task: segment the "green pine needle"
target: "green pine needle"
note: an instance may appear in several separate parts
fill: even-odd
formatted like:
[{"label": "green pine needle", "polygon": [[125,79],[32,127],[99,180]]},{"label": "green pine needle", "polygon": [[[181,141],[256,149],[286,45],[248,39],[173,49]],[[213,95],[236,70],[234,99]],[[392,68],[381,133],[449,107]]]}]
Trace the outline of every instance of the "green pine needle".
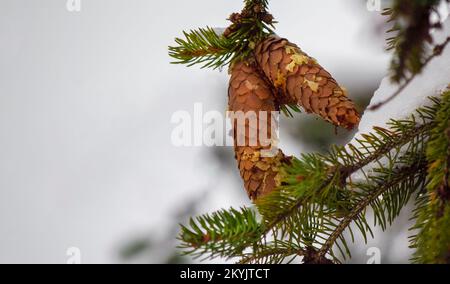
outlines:
[{"label": "green pine needle", "polygon": [[189,32],[184,32],[185,39],[177,38],[174,40],[179,46],[169,47],[169,55],[177,61],[171,62],[177,64],[186,64],[190,66],[197,64],[201,64],[203,68],[208,67],[218,68],[228,64],[233,57],[235,51],[239,51],[239,46],[237,46],[235,42],[217,34],[212,28],[209,27],[205,28],[201,28],[197,30],[192,30]]},{"label": "green pine needle", "polygon": [[450,107],[450,91],[446,91],[443,96],[441,106],[438,111],[436,117],[436,123],[431,132],[431,137],[427,147],[427,157],[429,165],[428,170],[428,179],[427,192],[420,196],[417,202],[417,208],[415,212],[416,225],[411,229],[417,233],[411,239],[411,247],[417,249],[412,260],[418,263],[450,263],[450,257],[450,182]]},{"label": "green pine needle", "polygon": [[[319,259],[329,258],[337,264],[351,256],[349,242],[354,242],[356,233],[360,233],[366,242],[373,234],[372,230],[374,226],[379,226],[384,230],[388,228],[413,196],[422,196],[425,191],[427,170],[426,149],[428,138],[437,125],[436,114],[442,103],[437,99],[432,99],[433,105],[429,107],[423,107],[408,119],[392,120],[389,124],[389,129],[375,127],[373,132],[358,139],[357,144],[344,147],[333,147],[328,154],[309,154],[293,160],[283,168],[283,185],[270,194],[258,199],[256,203],[258,210],[262,217],[262,221],[257,221],[255,213],[249,209],[222,211],[209,215],[204,215],[191,222],[189,228],[182,226],[182,247],[186,253],[196,256],[212,257],[240,257],[240,263],[287,263],[303,257],[313,251]],[[373,210],[374,220],[370,222],[367,217],[367,209]],[[366,170],[369,164],[375,165],[371,170]],[[354,173],[359,173],[359,177],[353,181]],[[448,220],[443,218],[439,224]],[[450,115],[449,109],[445,114]]]}]

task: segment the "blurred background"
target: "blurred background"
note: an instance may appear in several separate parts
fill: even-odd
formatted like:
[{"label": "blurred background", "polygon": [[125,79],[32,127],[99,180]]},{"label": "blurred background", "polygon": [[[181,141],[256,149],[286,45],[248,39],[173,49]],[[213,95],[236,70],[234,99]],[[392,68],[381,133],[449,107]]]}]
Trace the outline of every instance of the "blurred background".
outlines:
[{"label": "blurred background", "polygon": [[[171,133],[175,126],[171,121],[172,114],[180,109],[193,113],[194,103],[202,102],[204,112],[215,110],[226,112],[228,70],[211,70],[170,64],[167,48],[184,30],[207,26],[226,27],[228,15],[242,8],[242,0],[182,0],[160,1],[136,0],[80,0],[80,10],[67,9],[67,0],[0,0],[0,263],[66,263],[70,258],[71,247],[78,248],[82,263],[185,263],[199,261],[179,256],[176,251],[178,223],[184,222],[191,216],[233,206],[250,206],[236,167],[233,150],[228,147],[174,147],[171,142]],[[276,27],[279,35],[288,38],[320,62],[346,89],[362,111],[387,71],[390,56],[384,50],[384,20],[378,12],[367,9],[366,0],[317,0],[311,1],[271,0],[270,10],[279,22]],[[341,130],[336,134],[334,128],[310,116],[296,115],[295,119],[284,118],[281,123],[281,147],[286,154],[293,155],[314,151],[324,151],[333,143],[342,144],[349,140],[352,134]],[[405,229],[409,225],[406,213],[388,232],[375,232],[376,238],[367,244],[358,239],[354,246],[352,262],[367,263],[367,250],[372,247],[380,248],[383,263],[405,263],[410,256]]]}]

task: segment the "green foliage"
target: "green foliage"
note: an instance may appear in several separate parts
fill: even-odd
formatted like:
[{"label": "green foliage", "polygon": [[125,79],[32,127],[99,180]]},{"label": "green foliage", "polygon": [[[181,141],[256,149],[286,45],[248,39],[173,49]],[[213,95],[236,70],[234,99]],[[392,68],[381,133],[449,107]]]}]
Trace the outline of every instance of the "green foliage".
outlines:
[{"label": "green foliage", "polygon": [[429,208],[424,208],[425,212],[422,213],[420,219],[422,222],[422,218],[426,218],[423,223],[418,226],[414,227],[414,229],[420,229],[420,234],[413,239],[414,242],[412,247],[417,249],[414,255],[413,261],[416,263],[431,264],[450,264],[450,235],[449,231],[450,225],[450,207],[447,203],[442,210],[442,217],[436,217],[433,213],[435,214],[437,209],[434,205]]},{"label": "green foliage", "polygon": [[[450,263],[450,200],[449,182],[450,160],[450,92],[446,92],[441,99],[432,99],[432,106],[421,108],[407,119],[390,121],[387,129],[375,127],[370,134],[361,135],[354,144],[332,147],[328,153],[303,155],[298,159],[294,158],[281,169],[283,178],[282,185],[270,194],[259,198],[255,205],[262,218],[257,218],[256,210],[247,208],[224,210],[191,219],[188,225],[181,225],[180,248],[188,255],[206,258],[238,258],[240,263],[289,263],[299,258],[305,263],[339,263],[351,256],[349,242],[355,240],[355,235],[360,233],[366,242],[369,237],[373,237],[372,228],[378,226],[384,230],[391,225],[404,207],[413,198],[417,199],[413,218],[417,219],[411,246],[417,248],[415,261],[426,263]],[[179,63],[191,65],[200,64],[204,67],[219,68],[250,55],[256,43],[273,33],[273,18],[267,11],[268,0],[244,0],[245,6],[241,13],[235,13],[230,16],[231,25],[220,35],[210,28],[184,33],[185,39],[176,38],[177,46],[169,47],[169,54]],[[441,2],[450,0],[394,0],[392,8],[385,11],[393,25],[391,32],[397,32],[388,42],[394,54],[391,66],[393,82],[411,81],[433,57],[439,55],[450,39],[439,45],[433,45],[431,30],[440,26],[431,22],[430,16]],[[281,109],[288,117],[300,110],[295,106],[286,106]],[[368,218],[368,211],[373,212],[373,221]],[[400,93],[406,84],[395,93]]]},{"label": "green foliage", "polygon": [[[302,248],[319,248],[318,257],[323,258],[328,252],[335,262],[340,262],[330,247],[334,246],[340,252],[342,257],[351,256],[343,233],[347,230],[353,240],[353,229],[349,226],[352,222],[366,240],[367,234],[371,234],[371,229],[366,218],[366,208],[371,207],[375,215],[375,225],[379,225],[384,229],[390,224],[409,200],[414,191],[422,189],[425,173],[423,148],[425,133],[430,130],[434,108],[424,108],[408,120],[390,122],[391,130],[375,128],[373,133],[362,137],[356,146],[335,147],[326,155],[306,155],[300,160],[296,160],[285,168],[286,173],[285,184],[272,194],[257,200],[258,210],[263,216],[267,228],[271,228],[275,237],[299,241]],[[369,171],[364,168],[374,162],[377,166]],[[355,182],[350,179],[356,172],[359,176]]]},{"label": "green foliage", "polygon": [[412,238],[412,247],[418,248],[414,256],[414,261],[420,263],[450,263],[450,189],[449,185],[450,181],[449,175],[450,163],[450,90],[443,95],[442,104],[436,116],[436,124],[431,133],[430,140],[427,147],[427,157],[429,165],[428,170],[428,179],[427,192],[418,199],[418,209],[416,213],[417,223],[414,229],[418,230],[418,234]]},{"label": "green foliage", "polygon": [[267,9],[268,7],[268,0],[244,0],[244,2],[246,9],[252,8],[253,7],[257,5],[261,5],[263,9]]},{"label": "green foliage", "polygon": [[439,23],[433,23],[431,19],[432,14],[437,14],[437,8],[442,1],[449,2],[448,0],[394,0],[392,7],[385,10],[383,14],[389,16],[389,21],[393,23],[392,27],[388,32],[396,34],[388,39],[388,50],[394,50],[394,56],[391,65],[391,77],[393,81],[399,82],[411,75],[420,73],[427,60],[427,58],[431,52],[433,41],[431,34],[432,29],[441,27]]},{"label": "green foliage", "polygon": [[172,63],[179,64],[186,64],[189,66],[199,64],[203,67],[220,68],[226,66],[232,61],[242,59],[248,56],[252,51],[256,43],[263,39],[268,35],[273,33],[273,19],[271,15],[267,13],[268,0],[244,0],[245,5],[243,10],[240,14],[236,13],[231,15],[229,20],[233,23],[222,34],[218,34],[213,28],[202,28],[188,32],[184,32],[184,38],[176,38],[175,41],[177,45],[169,47],[169,55],[176,60]]},{"label": "green foliage", "polygon": [[439,110],[436,116],[436,125],[432,131],[430,141],[428,144],[427,153],[427,157],[430,163],[430,177],[429,190],[434,191],[440,187],[444,182],[447,183],[446,178],[448,179],[448,170],[449,164],[448,158],[450,154],[450,103],[450,91],[447,91],[443,96],[441,108]]},{"label": "green foliage", "polygon": [[[182,237],[188,254],[201,255],[206,252],[212,257],[239,257],[241,263],[286,263],[302,257],[313,263],[323,263],[330,259],[337,264],[351,255],[348,243],[354,240],[357,232],[366,240],[373,236],[372,231],[373,226],[379,226],[384,230],[390,225],[413,196],[422,196],[425,191],[427,170],[426,144],[436,124],[435,117],[441,102],[433,98],[433,106],[421,108],[407,120],[392,120],[389,124],[389,129],[375,127],[372,133],[360,136],[355,145],[350,144],[344,147],[335,146],[326,154],[309,154],[293,160],[283,168],[283,185],[272,193],[257,200],[256,206],[263,219],[258,224],[249,209],[239,212],[234,210],[217,212],[221,218],[212,218],[206,215],[199,218],[202,229],[192,222],[190,229],[183,227]],[[373,222],[366,217],[369,207],[374,215]],[[251,224],[237,227],[233,224]],[[209,235],[206,243],[204,235]]]},{"label": "green foliage", "polygon": [[286,117],[290,117],[290,118],[294,117],[293,113],[301,113],[301,109],[296,105],[281,105],[280,108],[281,112],[283,112],[283,113]]},{"label": "green foliage", "polygon": [[231,257],[241,255],[244,248],[254,241],[260,235],[262,228],[256,218],[255,212],[247,208],[243,208],[238,211],[234,209],[217,211],[211,214],[207,214],[190,220],[189,227],[181,225],[182,231],[180,235],[181,244],[180,248],[185,249],[185,254],[192,254],[195,256],[212,257]]},{"label": "green foliage", "polygon": [[174,41],[179,45],[174,47],[169,47],[169,55],[177,60],[173,63],[180,64],[186,64],[190,66],[197,64],[203,64],[203,67],[220,67],[230,62],[234,51],[240,51],[239,45],[221,35],[217,35],[215,31],[211,28],[207,27],[208,28],[191,31],[189,33],[184,32],[185,39],[177,38]]}]

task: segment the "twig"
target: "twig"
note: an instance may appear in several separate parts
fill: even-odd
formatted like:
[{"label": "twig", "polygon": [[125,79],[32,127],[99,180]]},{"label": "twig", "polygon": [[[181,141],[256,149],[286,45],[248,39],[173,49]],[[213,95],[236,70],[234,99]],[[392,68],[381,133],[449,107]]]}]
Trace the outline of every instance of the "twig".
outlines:
[{"label": "twig", "polygon": [[393,185],[397,184],[403,180],[407,176],[411,173],[420,174],[426,171],[426,162],[421,163],[415,163],[411,166],[403,168],[401,171],[404,175],[397,175],[394,179],[382,186],[376,191],[372,193],[365,199],[360,202],[339,224],[321,248],[318,253],[318,257],[324,257],[328,252],[339,237],[345,230],[364,209],[386,191],[390,189]]},{"label": "twig", "polygon": [[[417,127],[414,131],[410,131],[405,137],[397,137],[396,140],[389,143],[389,147],[384,147],[375,153],[364,158],[360,161],[353,167],[349,167],[345,168],[345,173],[349,176],[365,166],[376,160],[381,156],[387,153],[392,149],[404,145],[410,138],[415,137],[428,130],[433,126],[433,122],[429,122]],[[267,225],[261,235],[261,238],[263,238],[273,230],[274,230],[279,223],[286,218],[293,214],[296,210],[309,201],[308,198],[303,198],[296,201],[290,208],[279,215]],[[343,170],[340,168],[335,171],[330,178],[323,182],[321,186],[318,188],[318,192],[323,191],[323,189],[327,187],[333,178],[334,174],[338,171]],[[343,228],[344,230],[348,224],[345,224]],[[318,256],[322,252],[318,252]],[[324,254],[319,257],[322,257],[326,254]],[[331,245],[335,242],[333,241]]]},{"label": "twig", "polygon": [[[378,109],[391,101],[399,95],[415,78],[419,73],[415,73],[410,77],[387,99],[369,108],[369,110],[373,111]],[[435,57],[440,56],[447,45],[450,41],[450,37],[446,37],[448,38],[441,44],[435,46],[432,54],[428,56],[424,62],[423,68],[429,64]]]},{"label": "twig", "polygon": [[238,264],[250,264],[254,262],[255,261],[269,257],[279,255],[285,255],[290,256],[288,255],[304,256],[306,255],[306,251],[301,249],[286,249],[281,248],[277,249],[272,249],[274,250],[264,252],[257,255],[252,255],[244,258],[238,261]]},{"label": "twig", "polygon": [[[409,132],[405,137],[397,137],[397,140],[391,142],[389,147],[384,147],[371,155],[365,158],[360,161],[353,167],[349,167],[345,168],[345,174],[349,176],[365,166],[378,159],[383,155],[389,152],[390,150],[403,145],[412,138],[428,130],[433,126],[433,122],[429,122],[417,127],[414,131]],[[263,235],[267,235],[270,232],[275,228],[277,224],[289,216],[294,212],[306,202],[309,200],[305,199],[299,199],[291,208],[278,216],[278,217],[268,224],[263,233]],[[322,191],[322,190],[328,186],[333,177],[329,178],[319,187],[318,192]],[[342,171],[342,167],[333,172],[332,177],[338,171]]]}]

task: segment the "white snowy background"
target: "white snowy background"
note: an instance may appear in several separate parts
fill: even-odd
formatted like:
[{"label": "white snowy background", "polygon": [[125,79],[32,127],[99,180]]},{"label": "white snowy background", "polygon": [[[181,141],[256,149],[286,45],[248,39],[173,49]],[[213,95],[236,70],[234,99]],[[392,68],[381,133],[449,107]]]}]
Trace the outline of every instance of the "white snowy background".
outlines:
[{"label": "white snowy background", "polygon": [[[195,101],[203,103],[204,110],[225,110],[228,73],[170,64],[167,47],[182,30],[206,26],[225,27],[228,14],[241,9],[241,0],[182,0],[160,1],[136,0],[82,0],[81,12],[68,12],[65,0],[0,0],[0,263],[65,263],[68,258],[65,251],[70,247],[79,247],[82,263],[110,263],[123,262],[118,253],[124,245],[137,237],[148,235],[169,245],[138,261],[157,262],[164,261],[176,232],[171,233],[175,216],[198,197],[203,197],[196,211],[205,212],[232,206],[250,205],[246,198],[234,166],[223,167],[218,161],[216,150],[207,147],[177,148],[171,145],[170,135],[174,125],[170,123],[171,114],[179,109],[192,112]],[[380,28],[383,20],[377,13],[368,11],[363,0],[324,0],[306,1],[284,0],[271,2],[271,11],[279,21],[277,33],[295,42],[321,62],[352,94],[376,86],[386,73],[389,57],[385,52]],[[407,249],[406,237],[395,230],[366,245],[360,244],[356,254],[363,262],[367,248],[383,243],[393,244],[383,254],[383,259],[390,262],[406,262],[410,253]],[[298,155],[303,150],[297,141],[282,135],[282,147],[287,153]],[[234,155],[230,148],[218,152],[227,157]]]}]

